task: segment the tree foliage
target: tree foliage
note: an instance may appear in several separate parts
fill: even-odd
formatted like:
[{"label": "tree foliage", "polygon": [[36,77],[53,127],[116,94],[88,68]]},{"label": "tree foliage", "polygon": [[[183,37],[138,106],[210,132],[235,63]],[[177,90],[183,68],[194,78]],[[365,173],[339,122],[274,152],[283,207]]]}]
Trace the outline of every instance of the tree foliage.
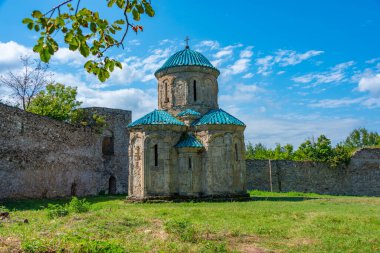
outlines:
[{"label": "tree foliage", "polygon": [[99,80],[103,82],[110,77],[110,73],[117,67],[122,68],[121,64],[118,60],[110,58],[106,55],[106,51],[113,47],[122,47],[127,34],[130,28],[135,32],[143,31],[143,26],[139,25],[134,25],[130,20],[130,15],[135,22],[140,21],[141,15],[145,14],[151,18],[156,14],[149,0],[105,0],[106,6],[110,8],[115,7],[120,9],[120,18],[112,21],[101,17],[99,11],[86,8],[80,8],[81,0],[65,0],[45,13],[39,10],[34,10],[29,18],[24,18],[22,22],[31,30],[39,33],[39,37],[32,51],[39,53],[40,59],[44,62],[49,62],[52,55],[60,49],[55,35],[60,32],[63,37],[63,42],[73,51],[78,51],[82,56],[86,57],[93,56],[93,58],[87,61],[84,66],[87,71],[97,76]]},{"label": "tree foliage", "polygon": [[106,123],[104,117],[98,115],[81,108],[77,108],[83,103],[76,99],[77,93],[77,89],[58,83],[54,84],[50,84],[46,86],[46,90],[41,91],[36,97],[32,99],[29,107],[27,111],[40,115],[49,117],[58,120],[67,122],[75,125],[90,126],[94,128],[96,132],[101,132],[105,126]]},{"label": "tree foliage", "polygon": [[265,147],[263,144],[259,143],[253,146],[249,141],[246,150],[246,159],[259,159],[282,160],[311,161],[329,163],[332,167],[336,167],[342,164],[348,164],[354,152],[357,148],[376,146],[380,146],[380,141],[379,134],[375,132],[370,132],[363,128],[359,128],[352,131],[345,141],[333,147],[330,140],[324,135],[320,135],[317,139],[311,138],[300,144],[297,150],[294,150],[293,146],[289,144],[282,146],[277,143],[274,149]]},{"label": "tree foliage", "polygon": [[69,121],[72,117],[74,113],[74,110],[78,108],[82,103],[76,100],[77,93],[77,89],[67,86],[67,87],[59,83],[55,84],[50,84],[46,86],[46,90],[42,91],[34,98],[33,98],[27,111],[40,115],[46,116],[52,118],[62,121]]},{"label": "tree foliage", "polygon": [[11,95],[16,99],[17,103],[22,109],[27,110],[33,97],[39,92],[50,82],[51,76],[47,71],[49,66],[37,60],[32,60],[29,56],[24,56],[19,58],[21,60],[23,66],[22,71],[15,72],[9,71],[4,75],[0,76],[0,85],[7,87],[11,90]]},{"label": "tree foliage", "polygon": [[371,132],[364,128],[360,128],[353,130],[346,139],[343,144],[345,146],[349,148],[360,148],[368,146],[379,146],[380,144],[380,135],[376,132]]}]

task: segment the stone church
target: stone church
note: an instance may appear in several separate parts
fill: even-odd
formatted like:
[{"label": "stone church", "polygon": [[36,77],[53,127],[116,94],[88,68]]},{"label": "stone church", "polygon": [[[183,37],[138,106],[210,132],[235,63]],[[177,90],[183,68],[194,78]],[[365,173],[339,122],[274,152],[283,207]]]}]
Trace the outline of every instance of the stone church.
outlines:
[{"label": "stone church", "polygon": [[129,199],[136,200],[171,198],[198,198],[239,197],[246,196],[246,171],[244,135],[245,124],[219,107],[218,102],[218,82],[219,70],[212,65],[206,57],[186,46],[186,48],[172,55],[155,73],[158,83],[158,109],[129,124],[128,129],[130,134],[129,149],[129,176],[128,191]]}]

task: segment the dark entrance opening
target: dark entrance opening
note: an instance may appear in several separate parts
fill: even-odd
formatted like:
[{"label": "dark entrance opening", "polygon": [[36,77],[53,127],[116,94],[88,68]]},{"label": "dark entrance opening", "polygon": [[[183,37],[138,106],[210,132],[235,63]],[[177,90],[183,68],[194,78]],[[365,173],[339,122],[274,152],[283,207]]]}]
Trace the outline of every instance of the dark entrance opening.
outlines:
[{"label": "dark entrance opening", "polygon": [[116,178],[113,176],[112,175],[109,179],[109,189],[108,193],[111,195],[115,195],[116,193]]}]

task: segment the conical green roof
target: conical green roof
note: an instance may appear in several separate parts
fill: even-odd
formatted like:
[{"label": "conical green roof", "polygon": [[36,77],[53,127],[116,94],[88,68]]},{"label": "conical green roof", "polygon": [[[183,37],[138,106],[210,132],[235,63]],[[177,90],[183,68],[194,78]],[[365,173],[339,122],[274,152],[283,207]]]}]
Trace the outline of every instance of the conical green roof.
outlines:
[{"label": "conical green roof", "polygon": [[208,125],[234,125],[245,126],[245,124],[241,121],[228,113],[221,109],[213,109],[215,110],[211,110],[204,115],[199,119],[192,123],[193,126]]},{"label": "conical green roof", "polygon": [[133,127],[143,125],[185,125],[184,123],[178,120],[167,112],[162,110],[154,110],[154,111],[129,124],[128,125],[127,127]]},{"label": "conical green roof", "polygon": [[189,148],[187,147],[194,148],[203,148],[203,147],[202,143],[195,138],[194,135],[187,133],[186,135],[181,138],[179,142],[175,145],[175,147],[180,148]]},{"label": "conical green roof", "polygon": [[170,68],[181,66],[200,66],[209,68],[217,70],[219,72],[210,62],[205,56],[200,53],[190,49],[191,48],[185,48],[185,49],[178,52],[173,55],[165,62],[163,66],[156,71],[155,74],[164,70],[166,70]]}]

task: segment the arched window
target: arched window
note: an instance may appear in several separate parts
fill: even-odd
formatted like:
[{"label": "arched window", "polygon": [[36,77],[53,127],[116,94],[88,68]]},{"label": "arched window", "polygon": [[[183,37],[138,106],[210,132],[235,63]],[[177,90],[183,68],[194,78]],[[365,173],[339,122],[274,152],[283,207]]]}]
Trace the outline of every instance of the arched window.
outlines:
[{"label": "arched window", "polygon": [[187,165],[189,165],[189,169],[192,169],[192,160],[190,156],[188,160],[189,164]]},{"label": "arched window", "polygon": [[104,137],[103,138],[102,147],[102,151],[103,155],[108,156],[114,155],[114,141],[113,136],[106,136]]},{"label": "arched window", "polygon": [[193,95],[194,101],[197,101],[197,87],[196,80],[194,80],[193,83]]},{"label": "arched window", "polygon": [[154,162],[155,166],[158,166],[158,145],[156,145],[158,144],[154,145]]},{"label": "arched window", "polygon": [[108,194],[113,195],[115,195],[117,190],[116,183],[116,178],[113,176],[112,175],[109,179],[109,187]]},{"label": "arched window", "polygon": [[238,153],[238,146],[236,142],[235,145],[235,158],[237,162],[239,160]]}]

